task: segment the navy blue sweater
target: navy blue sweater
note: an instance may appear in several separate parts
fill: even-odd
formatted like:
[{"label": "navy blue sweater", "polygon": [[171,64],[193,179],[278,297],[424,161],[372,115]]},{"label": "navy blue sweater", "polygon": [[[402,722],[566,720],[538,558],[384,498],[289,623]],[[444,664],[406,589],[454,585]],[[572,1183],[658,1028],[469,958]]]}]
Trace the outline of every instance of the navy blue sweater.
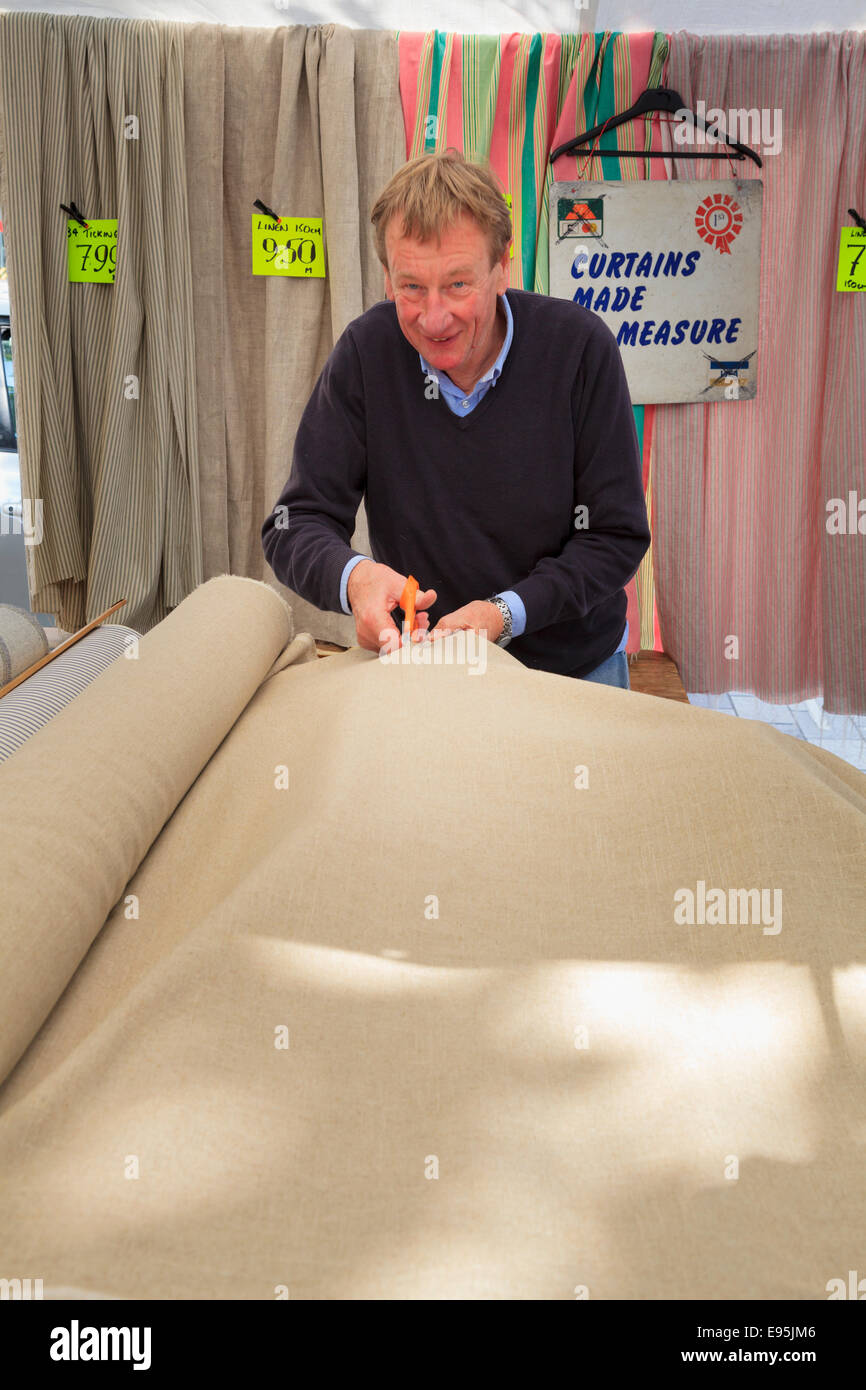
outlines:
[{"label": "navy blue sweater", "polygon": [[[392,301],[380,302],[346,326],[321,372],[297,430],[291,476],[262,529],[264,553],[277,579],[320,609],[340,612],[340,578],[354,551],[350,542],[361,497],[365,500],[372,557],[438,592],[429,623],[467,603],[511,588],[526,608],[526,630],[508,649],[527,666],[573,676],[586,675],[616,651],[624,632],[627,605],[624,589],[650,544],[635,423],[622,361],[613,334],[598,316],[571,301],[509,288],[515,334],[500,377],[472,412],[460,419],[425,383],[417,352],[402,333]],[[587,507],[585,529],[574,526],[578,506]]]}]

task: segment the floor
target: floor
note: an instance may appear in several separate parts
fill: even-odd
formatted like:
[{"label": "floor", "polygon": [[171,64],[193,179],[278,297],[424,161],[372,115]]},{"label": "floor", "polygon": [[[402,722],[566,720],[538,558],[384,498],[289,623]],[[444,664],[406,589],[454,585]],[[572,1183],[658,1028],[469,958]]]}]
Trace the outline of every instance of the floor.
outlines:
[{"label": "floor", "polygon": [[690,703],[739,717],[766,721],[782,733],[817,744],[866,773],[866,716],[834,715],[824,712],[820,698],[807,700],[795,705],[779,705],[767,704],[754,695],[736,692],[720,694],[687,693]]}]

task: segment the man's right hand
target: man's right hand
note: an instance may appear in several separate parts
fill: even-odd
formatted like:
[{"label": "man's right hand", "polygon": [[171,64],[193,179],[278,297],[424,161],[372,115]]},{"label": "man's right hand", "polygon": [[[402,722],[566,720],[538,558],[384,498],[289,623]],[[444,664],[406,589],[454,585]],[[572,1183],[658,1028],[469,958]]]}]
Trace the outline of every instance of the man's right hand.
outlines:
[{"label": "man's right hand", "polygon": [[[384,565],[365,559],[355,566],[348,577],[347,598],[355,620],[357,641],[362,648],[373,651],[395,650],[400,646],[401,634],[390,614],[399,604],[408,577]],[[416,627],[411,640],[423,640],[429,625],[429,616],[424,610],[435,604],[437,593],[433,590],[419,590],[416,599]]]}]

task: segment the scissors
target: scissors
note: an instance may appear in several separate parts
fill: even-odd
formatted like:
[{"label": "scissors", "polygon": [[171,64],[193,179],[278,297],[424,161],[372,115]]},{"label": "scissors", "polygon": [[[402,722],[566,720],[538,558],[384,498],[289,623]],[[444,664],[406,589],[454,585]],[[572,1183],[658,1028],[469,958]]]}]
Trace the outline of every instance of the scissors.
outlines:
[{"label": "scissors", "polygon": [[407,580],[401,595],[400,605],[404,612],[406,628],[411,637],[416,625],[416,615],[415,608],[416,598],[419,587],[417,579],[410,575]]}]

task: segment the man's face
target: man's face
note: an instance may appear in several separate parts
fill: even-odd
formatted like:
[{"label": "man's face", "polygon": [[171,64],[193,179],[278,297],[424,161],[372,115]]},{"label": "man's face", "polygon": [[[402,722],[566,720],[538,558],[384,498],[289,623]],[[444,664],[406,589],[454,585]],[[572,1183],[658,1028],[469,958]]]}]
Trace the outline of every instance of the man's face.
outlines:
[{"label": "man's face", "polygon": [[509,257],[508,248],[491,270],[488,236],[471,217],[463,215],[456,224],[444,231],[438,244],[434,240],[426,243],[402,235],[402,220],[395,214],[387,228],[385,238],[389,270],[385,272],[386,296],[395,302],[398,320],[406,338],[434,368],[439,368],[468,389],[491,364],[487,359],[496,340],[495,328],[497,297],[507,286]]}]

